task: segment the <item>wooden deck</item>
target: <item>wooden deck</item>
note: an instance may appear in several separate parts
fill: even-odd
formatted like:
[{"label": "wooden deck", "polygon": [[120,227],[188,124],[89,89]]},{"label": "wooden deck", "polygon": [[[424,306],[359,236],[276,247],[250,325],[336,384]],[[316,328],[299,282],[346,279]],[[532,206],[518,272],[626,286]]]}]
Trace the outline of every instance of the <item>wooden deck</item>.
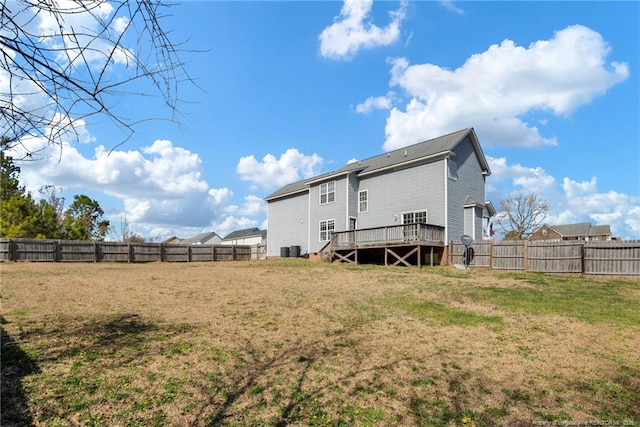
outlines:
[{"label": "wooden deck", "polygon": [[444,227],[427,224],[409,224],[345,231],[332,233],[331,237],[329,258],[331,262],[335,261],[358,264],[404,265],[409,266],[436,265],[440,263],[444,246]]}]

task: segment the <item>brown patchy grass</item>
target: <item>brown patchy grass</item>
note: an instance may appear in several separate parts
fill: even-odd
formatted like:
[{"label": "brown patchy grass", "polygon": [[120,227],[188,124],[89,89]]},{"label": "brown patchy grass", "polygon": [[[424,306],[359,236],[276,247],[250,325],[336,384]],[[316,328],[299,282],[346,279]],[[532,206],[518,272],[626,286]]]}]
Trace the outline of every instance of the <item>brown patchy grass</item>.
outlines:
[{"label": "brown patchy grass", "polygon": [[640,281],[453,270],[445,267],[424,269],[314,264],[299,259],[259,262],[168,264],[80,264],[10,263],[0,265],[2,285],[2,425],[172,426],[395,425],[531,425],[537,421],[610,421],[640,424]]}]

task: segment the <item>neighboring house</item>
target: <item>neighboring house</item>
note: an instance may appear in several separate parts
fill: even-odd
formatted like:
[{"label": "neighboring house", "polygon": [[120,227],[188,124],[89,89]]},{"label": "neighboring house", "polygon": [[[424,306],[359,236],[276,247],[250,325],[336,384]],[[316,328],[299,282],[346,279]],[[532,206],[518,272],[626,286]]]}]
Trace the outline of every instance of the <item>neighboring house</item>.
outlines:
[{"label": "neighboring house", "polygon": [[589,223],[575,223],[577,224],[553,225],[544,224],[531,233],[527,238],[529,240],[580,240],[584,241],[605,240],[612,240],[612,237],[609,225],[599,225],[593,226]]},{"label": "neighboring house", "polygon": [[328,244],[332,232],[417,223],[423,223],[444,227],[444,245],[466,234],[480,240],[487,231],[488,217],[496,212],[485,200],[485,179],[491,172],[474,130],[470,128],[349,164],[335,171],[286,185],[266,197],[268,208],[268,256],[280,256],[280,247],[301,246],[301,253],[318,252]]},{"label": "neighboring house", "polygon": [[191,245],[208,244],[213,244],[217,245],[221,244],[221,238],[214,232],[205,232],[195,236],[191,238],[183,239],[178,238],[174,236],[162,242],[164,244],[187,244]]},{"label": "neighboring house", "polygon": [[257,228],[249,228],[251,229],[238,230],[231,233],[222,239],[222,244],[231,245],[262,245],[266,244],[267,234],[267,230],[261,230]]}]

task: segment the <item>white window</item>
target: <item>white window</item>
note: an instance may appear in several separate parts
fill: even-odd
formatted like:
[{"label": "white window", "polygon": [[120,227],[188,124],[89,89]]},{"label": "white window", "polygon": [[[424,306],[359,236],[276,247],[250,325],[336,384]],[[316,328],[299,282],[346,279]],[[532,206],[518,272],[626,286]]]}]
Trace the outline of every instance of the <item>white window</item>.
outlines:
[{"label": "white window", "polygon": [[406,212],[402,214],[402,218],[403,224],[407,224],[422,223],[427,224],[427,210],[422,210],[420,211],[410,212]]},{"label": "white window", "polygon": [[324,183],[320,185],[320,204],[325,204],[330,203],[335,201],[335,180],[330,182]]},{"label": "white window", "polygon": [[420,228],[417,224],[427,224],[427,210],[420,210],[422,211],[407,212],[403,213],[402,216],[404,239],[407,241],[417,239],[420,234],[418,229]]},{"label": "white window", "polygon": [[457,164],[454,160],[450,159],[448,159],[448,177],[452,179],[457,180],[458,177]]},{"label": "white window", "polygon": [[368,210],[368,190],[361,190],[363,191],[359,191],[358,198],[359,203],[358,206],[358,212],[367,212]]},{"label": "white window", "polygon": [[335,220],[331,219],[331,220],[320,221],[320,241],[322,242],[330,240],[330,237],[331,233],[335,231]]}]

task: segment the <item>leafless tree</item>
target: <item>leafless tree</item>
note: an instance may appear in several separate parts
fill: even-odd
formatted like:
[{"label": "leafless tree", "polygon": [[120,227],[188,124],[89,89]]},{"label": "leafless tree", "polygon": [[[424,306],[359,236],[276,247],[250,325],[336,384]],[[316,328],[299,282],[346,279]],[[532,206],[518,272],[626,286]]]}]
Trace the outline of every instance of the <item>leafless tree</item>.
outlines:
[{"label": "leafless tree", "polygon": [[505,240],[520,240],[525,238],[536,228],[542,224],[546,217],[549,209],[548,203],[544,200],[539,199],[535,193],[518,192],[500,200],[500,205],[502,213],[501,217],[496,222],[499,229],[504,235]]},{"label": "leafless tree", "polygon": [[113,238],[115,241],[137,243],[145,243],[146,239],[137,233],[134,232],[131,224],[126,216],[126,215],[121,217],[120,222],[120,229],[119,233],[114,229],[110,230]]},{"label": "leafless tree", "polygon": [[[162,117],[129,118],[117,110],[124,94],[159,97],[170,111],[165,119],[181,123],[179,111],[180,100],[178,89],[183,82],[193,82],[180,58],[180,45],[173,43],[161,22],[167,15],[163,13],[170,5],[158,0],[1,0],[0,5],[0,133],[9,140],[8,148],[21,144],[26,159],[37,158],[38,152],[54,144],[62,147],[62,140],[83,139],[87,120],[97,115],[105,116],[124,133],[122,140],[114,142],[114,147],[123,143],[134,133],[134,127],[142,121]],[[46,142],[39,146],[25,145],[25,140],[36,137]]]}]

